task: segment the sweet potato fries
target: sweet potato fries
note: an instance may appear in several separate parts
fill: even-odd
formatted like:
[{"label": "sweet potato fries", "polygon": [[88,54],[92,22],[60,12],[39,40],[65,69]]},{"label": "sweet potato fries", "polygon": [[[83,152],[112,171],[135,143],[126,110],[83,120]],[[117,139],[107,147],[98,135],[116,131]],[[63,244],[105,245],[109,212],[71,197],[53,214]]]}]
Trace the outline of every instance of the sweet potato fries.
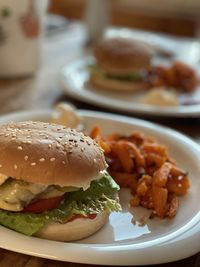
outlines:
[{"label": "sweet potato fries", "polygon": [[187,93],[189,93],[195,91],[195,90],[199,84],[199,79],[194,69],[188,65],[182,62],[176,61],[174,61],[171,66],[167,67],[162,65],[152,66],[149,71],[146,80],[147,84],[150,89],[153,87],[157,87],[164,86],[168,87],[175,88],[179,91],[183,91]]},{"label": "sweet potato fries", "polygon": [[155,139],[146,136],[139,132],[135,132],[128,136],[118,134],[114,134],[105,136],[101,136],[99,127],[96,127],[91,131],[90,136],[97,141],[104,151],[105,156],[109,167],[108,171],[111,175],[121,187],[126,187],[130,188],[132,195],[130,202],[130,206],[142,206],[152,210],[152,217],[157,216],[161,218],[167,217],[171,218],[176,215],[178,208],[178,197],[186,194],[189,188],[189,181],[187,173],[177,167],[176,163],[169,155],[167,147],[158,143]]}]

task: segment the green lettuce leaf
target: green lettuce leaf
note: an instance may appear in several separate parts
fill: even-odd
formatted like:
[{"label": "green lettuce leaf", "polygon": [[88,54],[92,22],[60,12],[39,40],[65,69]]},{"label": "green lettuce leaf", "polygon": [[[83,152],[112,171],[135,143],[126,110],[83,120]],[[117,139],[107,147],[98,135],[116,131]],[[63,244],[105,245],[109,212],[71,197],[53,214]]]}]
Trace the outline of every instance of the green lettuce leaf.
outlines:
[{"label": "green lettuce leaf", "polygon": [[89,188],[86,190],[81,189],[77,191],[71,192],[68,194],[68,198],[72,200],[87,200],[100,198],[102,195],[106,195],[108,197],[113,197],[118,192],[120,188],[119,187],[109,174],[106,172],[105,171],[104,177],[97,181],[92,181]]},{"label": "green lettuce leaf", "polygon": [[107,73],[102,69],[96,65],[94,63],[93,65],[89,65],[88,68],[92,74],[100,76],[103,78],[108,79],[112,79],[124,81],[140,81],[144,79],[144,73],[140,72],[129,73],[129,74],[121,76],[119,75],[112,75]]},{"label": "green lettuce leaf", "polygon": [[109,175],[105,173],[105,176],[98,181],[92,181],[90,186],[85,192],[82,188],[77,191],[67,193],[64,201],[60,204],[58,208],[38,214],[30,213],[15,212],[11,212],[3,210],[0,210],[0,224],[23,234],[31,236],[44,226],[45,223],[53,221],[63,223],[73,217],[73,215],[82,214],[80,215],[97,214],[103,211],[109,212],[122,210],[118,202],[115,198],[116,193],[119,189],[119,187]]},{"label": "green lettuce leaf", "polygon": [[142,73],[135,73],[137,72],[133,73],[123,76],[115,75],[106,74],[106,78],[109,79],[113,79],[123,81],[139,81],[143,80],[144,76],[143,77]]}]

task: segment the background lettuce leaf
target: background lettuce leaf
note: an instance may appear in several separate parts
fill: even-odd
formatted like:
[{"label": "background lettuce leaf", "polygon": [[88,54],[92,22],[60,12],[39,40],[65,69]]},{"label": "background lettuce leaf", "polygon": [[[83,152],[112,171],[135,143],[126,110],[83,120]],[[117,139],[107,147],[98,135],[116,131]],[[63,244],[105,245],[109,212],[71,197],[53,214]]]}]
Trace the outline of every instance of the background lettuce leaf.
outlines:
[{"label": "background lettuce leaf", "polygon": [[146,77],[145,73],[139,72],[135,72],[124,75],[113,75],[106,73],[103,69],[98,66],[94,64],[90,64],[92,65],[88,65],[88,67],[89,71],[93,74],[101,77],[105,79],[111,79],[125,81],[139,81],[144,80],[145,75]]}]

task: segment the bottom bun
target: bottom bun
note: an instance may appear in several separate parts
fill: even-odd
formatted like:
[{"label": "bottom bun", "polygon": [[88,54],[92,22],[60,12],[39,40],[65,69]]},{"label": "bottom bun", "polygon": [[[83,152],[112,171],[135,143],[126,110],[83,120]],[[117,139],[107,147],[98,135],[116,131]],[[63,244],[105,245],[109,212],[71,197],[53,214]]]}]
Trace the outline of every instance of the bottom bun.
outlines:
[{"label": "bottom bun", "polygon": [[124,81],[112,79],[107,79],[103,77],[96,75],[91,75],[90,79],[90,83],[95,86],[101,89],[104,89],[112,91],[125,91],[129,92],[134,91],[139,91],[145,89],[146,89],[146,83],[142,81]]},{"label": "bottom bun", "polygon": [[64,223],[66,224],[56,223],[54,222],[46,224],[41,230],[39,230],[35,236],[46,239],[58,241],[72,241],[82,239],[87,237],[93,234],[101,228],[106,222],[108,218],[109,214],[110,213],[104,212],[102,213],[97,215],[95,219],[88,219],[86,218],[76,219],[70,222]]}]

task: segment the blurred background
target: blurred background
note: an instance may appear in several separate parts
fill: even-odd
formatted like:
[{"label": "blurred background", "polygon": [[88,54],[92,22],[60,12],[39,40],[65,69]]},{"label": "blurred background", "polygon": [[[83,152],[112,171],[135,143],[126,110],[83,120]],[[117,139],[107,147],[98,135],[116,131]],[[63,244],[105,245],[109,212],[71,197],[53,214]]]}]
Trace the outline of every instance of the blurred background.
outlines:
[{"label": "blurred background", "polygon": [[[128,34],[123,29],[129,28],[136,39],[140,37],[150,45],[153,45],[157,54],[163,57],[167,56],[169,60],[178,55],[180,59],[190,63],[199,64],[200,60],[200,0],[170,0],[166,1],[154,0],[21,0],[16,4],[16,0],[0,0],[0,114],[25,109],[49,108],[59,101],[70,101],[79,108],[98,108],[94,105],[84,105],[82,98],[69,96],[63,88],[61,80],[61,71],[63,67],[71,64],[81,57],[92,53],[93,44],[101,38],[105,32],[111,32],[117,34]],[[167,34],[168,38],[163,38],[163,34]],[[149,32],[155,32],[152,37]],[[141,30],[142,35],[138,34]]]},{"label": "blurred background", "polygon": [[[175,35],[195,37],[199,35],[200,19],[200,0],[170,0],[166,1],[154,0],[107,0],[109,6],[110,24],[117,26],[122,26],[147,30],[166,33]],[[69,19],[76,19],[81,20],[84,16],[85,9],[88,4],[93,4],[90,2],[95,2],[96,0],[91,1],[83,0],[51,0],[49,6],[49,12],[52,13],[61,15]],[[103,0],[98,2],[104,2]]]}]

